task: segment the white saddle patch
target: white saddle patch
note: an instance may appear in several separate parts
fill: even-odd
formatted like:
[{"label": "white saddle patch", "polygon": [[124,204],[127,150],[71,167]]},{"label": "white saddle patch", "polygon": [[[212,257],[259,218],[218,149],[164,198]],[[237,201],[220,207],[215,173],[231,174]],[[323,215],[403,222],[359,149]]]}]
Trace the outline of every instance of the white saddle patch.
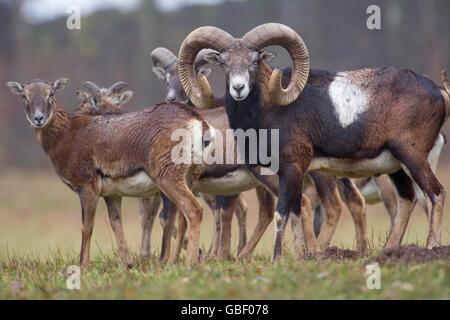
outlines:
[{"label": "white saddle patch", "polygon": [[328,90],[328,94],[333,105],[335,113],[339,120],[339,121],[344,128],[356,121],[359,115],[367,109],[367,95],[358,85],[352,82],[350,76],[345,72],[340,72],[334,79],[329,86]]}]

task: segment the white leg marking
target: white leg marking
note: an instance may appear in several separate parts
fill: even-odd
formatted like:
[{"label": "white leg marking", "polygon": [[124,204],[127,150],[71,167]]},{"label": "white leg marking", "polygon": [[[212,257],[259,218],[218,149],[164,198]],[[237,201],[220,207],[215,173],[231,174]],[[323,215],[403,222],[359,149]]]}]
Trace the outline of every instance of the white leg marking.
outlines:
[{"label": "white leg marking", "polygon": [[282,222],[282,218],[278,211],[276,211],[274,215],[275,227],[275,232],[281,231]]},{"label": "white leg marking", "polygon": [[434,173],[436,171],[437,165],[445,140],[442,134],[439,134],[434,143],[434,145],[430,152],[428,156],[428,161]]}]

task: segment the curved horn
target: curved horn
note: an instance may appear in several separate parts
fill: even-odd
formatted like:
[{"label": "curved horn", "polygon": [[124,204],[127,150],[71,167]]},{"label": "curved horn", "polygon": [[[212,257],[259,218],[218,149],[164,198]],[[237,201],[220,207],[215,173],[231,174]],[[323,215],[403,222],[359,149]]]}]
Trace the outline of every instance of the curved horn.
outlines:
[{"label": "curved horn", "polygon": [[285,25],[277,23],[267,23],[256,27],[244,35],[242,40],[250,46],[252,46],[258,50],[271,45],[279,45],[286,49],[289,53],[293,61],[293,65],[291,81],[286,89],[283,88],[281,83],[282,77],[282,72],[278,69],[274,69],[271,75],[269,83],[269,92],[272,103],[279,105],[288,105],[297,99],[306,84],[309,74],[309,56],[307,48],[301,37],[292,29]]},{"label": "curved horn", "polygon": [[115,83],[107,90],[112,93],[118,93],[127,87],[129,85],[126,82],[120,81]]},{"label": "curved horn", "polygon": [[159,65],[164,68],[166,68],[171,65],[177,61],[177,57],[169,50],[163,47],[159,47],[154,49],[151,53],[152,63],[153,61],[154,66],[158,66]]},{"label": "curved horn", "polygon": [[101,96],[100,92],[100,88],[94,83],[90,81],[83,83],[83,87],[85,87],[94,98],[97,101],[99,101]]},{"label": "curved horn", "polygon": [[178,57],[178,72],[183,88],[187,95],[194,105],[200,108],[210,108],[214,103],[212,91],[207,79],[203,76],[200,76],[197,80],[195,66],[195,59],[198,53],[201,49],[208,48],[221,52],[231,45],[234,39],[230,34],[216,27],[206,26],[195,29],[187,36],[181,45]]}]

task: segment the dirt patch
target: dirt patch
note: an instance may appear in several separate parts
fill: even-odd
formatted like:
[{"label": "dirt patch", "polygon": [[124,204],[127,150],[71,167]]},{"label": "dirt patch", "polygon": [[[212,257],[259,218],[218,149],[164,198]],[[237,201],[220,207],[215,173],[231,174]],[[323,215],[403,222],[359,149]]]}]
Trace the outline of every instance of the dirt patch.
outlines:
[{"label": "dirt patch", "polygon": [[382,254],[365,263],[378,262],[379,264],[400,263],[425,263],[433,261],[438,260],[450,261],[450,246],[444,246],[438,247],[431,249],[420,247],[416,245],[406,245],[391,249],[385,249]]},{"label": "dirt patch", "polygon": [[342,249],[335,246],[331,246],[333,247],[328,247],[323,253],[316,255],[311,255],[306,258],[317,260],[331,260],[335,261],[354,260],[361,258],[361,254],[357,251],[352,250],[348,249]]},{"label": "dirt patch", "polygon": [[354,260],[360,258],[361,258],[361,254],[357,251],[352,250],[348,249],[341,249],[335,246],[327,248],[320,256],[321,259],[340,260]]}]

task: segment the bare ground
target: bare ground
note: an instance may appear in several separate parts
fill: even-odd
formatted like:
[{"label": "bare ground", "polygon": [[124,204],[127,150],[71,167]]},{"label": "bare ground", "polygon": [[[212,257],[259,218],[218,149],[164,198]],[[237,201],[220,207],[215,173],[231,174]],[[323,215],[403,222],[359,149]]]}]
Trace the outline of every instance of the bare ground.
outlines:
[{"label": "bare ground", "polygon": [[380,264],[387,264],[402,263],[411,264],[422,263],[426,263],[438,260],[442,260],[450,262],[450,246],[446,246],[436,247],[432,249],[429,249],[415,245],[405,245],[397,248],[391,249],[386,249],[379,255],[367,262],[377,262]]}]

